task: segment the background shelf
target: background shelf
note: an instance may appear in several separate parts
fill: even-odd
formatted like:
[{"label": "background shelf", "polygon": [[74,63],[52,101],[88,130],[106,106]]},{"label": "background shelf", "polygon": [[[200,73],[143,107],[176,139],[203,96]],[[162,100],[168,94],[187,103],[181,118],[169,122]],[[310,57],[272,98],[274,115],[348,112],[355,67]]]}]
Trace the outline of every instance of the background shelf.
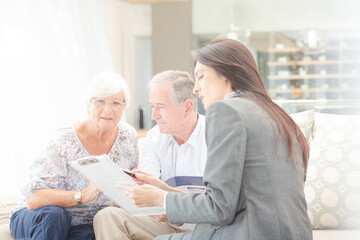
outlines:
[{"label": "background shelf", "polygon": [[315,49],[322,49],[325,51],[347,51],[360,50],[360,46],[328,46],[324,47],[314,48],[309,48],[303,47],[305,48],[293,47],[275,48],[270,47],[269,49],[268,47],[268,53],[291,53],[302,52],[311,51]]},{"label": "background shelf", "polygon": [[360,91],[360,88],[309,88],[305,89],[297,88],[294,88],[290,89],[268,89],[267,91],[270,93],[289,93],[306,92],[355,92]]},{"label": "background shelf", "polygon": [[290,61],[284,62],[274,61],[270,61],[267,63],[269,67],[270,66],[295,66],[314,65],[335,65],[354,64],[359,64],[360,66],[360,60],[328,60],[322,61],[316,60],[313,60],[309,61]]},{"label": "background shelf", "polygon": [[356,78],[360,78],[360,74],[346,73],[343,73],[339,74],[315,74],[295,75],[283,75],[285,76],[279,75],[268,75],[268,79],[271,80],[293,80],[312,79],[335,79]]}]

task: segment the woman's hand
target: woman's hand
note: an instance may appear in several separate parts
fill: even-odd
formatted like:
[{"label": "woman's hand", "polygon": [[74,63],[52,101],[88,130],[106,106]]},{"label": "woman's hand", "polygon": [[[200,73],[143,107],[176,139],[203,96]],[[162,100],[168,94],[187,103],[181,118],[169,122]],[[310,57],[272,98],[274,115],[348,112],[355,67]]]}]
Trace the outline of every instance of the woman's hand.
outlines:
[{"label": "woman's hand", "polygon": [[81,192],[81,202],[82,204],[86,204],[87,203],[95,200],[101,191],[91,182],[89,182],[88,186],[84,189]]},{"label": "woman's hand", "polygon": [[133,199],[134,204],[140,207],[162,206],[163,206],[164,197],[165,191],[155,186],[149,185],[147,184],[143,185],[133,186],[121,184],[120,183],[117,187],[125,190],[125,195],[126,195]]},{"label": "woman's hand", "polygon": [[133,179],[138,185],[142,185],[147,184],[155,186],[165,191],[173,191],[175,190],[157,177],[149,173],[137,169],[132,171],[131,172],[135,174],[136,178],[133,178]]}]

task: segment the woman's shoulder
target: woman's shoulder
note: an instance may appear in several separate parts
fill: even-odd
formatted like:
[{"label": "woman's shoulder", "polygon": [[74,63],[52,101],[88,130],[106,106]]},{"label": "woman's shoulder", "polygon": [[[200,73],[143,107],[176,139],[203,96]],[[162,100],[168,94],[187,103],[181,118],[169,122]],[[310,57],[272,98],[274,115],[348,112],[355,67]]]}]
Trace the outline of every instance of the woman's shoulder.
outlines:
[{"label": "woman's shoulder", "polygon": [[75,139],[76,136],[75,133],[73,126],[67,126],[59,128],[55,131],[55,132],[52,138],[52,140],[57,142],[60,141],[62,142],[63,141],[71,139]]},{"label": "woman's shoulder", "polygon": [[47,150],[58,149],[56,150],[72,148],[76,146],[77,146],[78,142],[75,132],[74,128],[71,126],[65,126],[67,127],[62,127],[57,129],[54,133],[50,139],[46,148]]},{"label": "woman's shoulder", "polygon": [[238,107],[240,106],[241,108],[246,109],[250,108],[259,107],[255,102],[249,99],[242,97],[235,97],[233,98],[229,98],[222,100],[225,104]]},{"label": "woman's shoulder", "polygon": [[244,98],[237,97],[235,98],[229,98],[217,101],[210,106],[208,110],[208,111],[223,112],[234,113],[245,112],[249,113],[249,110],[254,111],[260,107],[252,101]]},{"label": "woman's shoulder", "polygon": [[218,101],[214,103],[210,106],[206,112],[206,116],[209,116],[221,118],[222,122],[227,120],[230,122],[237,121],[241,122],[246,125],[251,125],[255,124],[256,125],[261,122],[267,121],[268,118],[266,112],[258,105],[252,101],[244,98],[237,97],[235,98],[231,98]]},{"label": "woman's shoulder", "polygon": [[137,138],[137,133],[134,127],[129,124],[125,122],[120,122],[118,125],[119,130],[118,132],[118,136],[129,138]]}]

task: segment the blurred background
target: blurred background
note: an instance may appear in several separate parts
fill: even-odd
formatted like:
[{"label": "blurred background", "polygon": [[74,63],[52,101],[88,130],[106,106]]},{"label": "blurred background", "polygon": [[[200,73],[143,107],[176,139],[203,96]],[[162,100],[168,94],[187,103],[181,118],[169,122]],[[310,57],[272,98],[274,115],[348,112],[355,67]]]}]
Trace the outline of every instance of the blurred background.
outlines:
[{"label": "blurred background", "polygon": [[[265,85],[273,99],[289,113],[312,109],[319,112],[343,114],[360,114],[360,1],[354,0],[214,0],[17,0],[0,0],[0,144],[1,148],[0,167],[0,192],[6,194],[18,194],[20,187],[27,181],[27,170],[57,128],[72,124],[87,115],[83,90],[92,77],[101,71],[115,71],[123,76],[131,89],[132,101],[124,119],[137,129],[150,129],[153,125],[148,99],[147,83],[155,73],[171,69],[193,72],[192,52],[217,37],[233,38],[246,44],[253,54]],[[199,112],[204,113],[203,107],[199,105]]]}]

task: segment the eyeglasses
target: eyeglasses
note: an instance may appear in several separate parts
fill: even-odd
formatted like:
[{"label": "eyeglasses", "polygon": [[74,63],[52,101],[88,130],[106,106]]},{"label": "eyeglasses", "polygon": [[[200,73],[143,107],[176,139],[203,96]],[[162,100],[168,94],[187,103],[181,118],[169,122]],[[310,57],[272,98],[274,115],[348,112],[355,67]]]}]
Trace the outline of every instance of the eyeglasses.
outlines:
[{"label": "eyeglasses", "polygon": [[126,102],[122,100],[118,99],[115,99],[110,101],[103,99],[99,99],[93,98],[90,100],[94,103],[95,107],[100,108],[105,108],[105,106],[109,103],[110,106],[112,110],[116,111],[122,108],[126,105]]}]

